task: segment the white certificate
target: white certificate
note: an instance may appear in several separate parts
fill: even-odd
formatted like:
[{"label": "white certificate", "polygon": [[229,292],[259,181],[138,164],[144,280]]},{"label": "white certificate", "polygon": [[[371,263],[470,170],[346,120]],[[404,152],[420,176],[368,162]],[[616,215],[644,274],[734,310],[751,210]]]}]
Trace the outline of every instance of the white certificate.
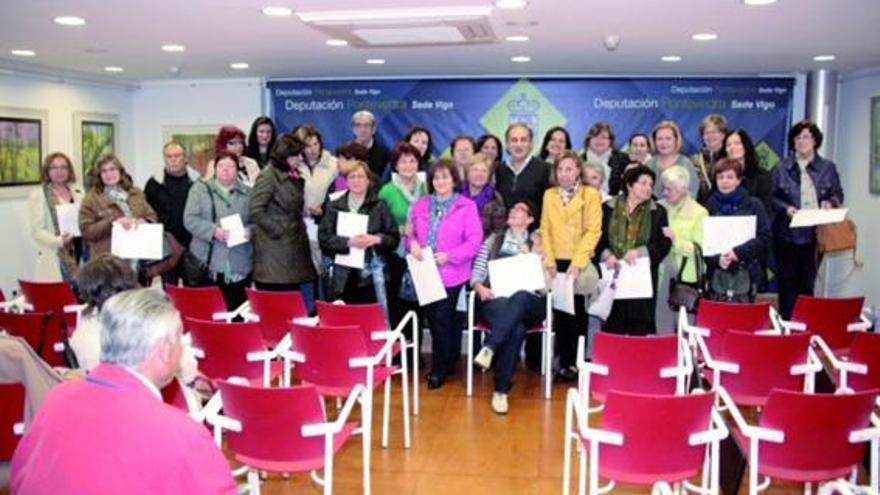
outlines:
[{"label": "white certificate", "polygon": [[80,203],[64,203],[56,206],[59,230],[61,234],[68,234],[74,237],[78,237],[82,235],[79,226],[79,215]]},{"label": "white certificate", "polygon": [[[618,277],[615,283],[615,300],[622,299],[640,299],[651,298],[653,295],[653,283],[650,266],[650,258],[646,256],[638,258],[635,265],[630,265],[626,262],[622,260],[618,261],[620,269]],[[614,274],[613,270],[609,270],[603,262],[600,266],[602,271],[602,278],[613,278]]]},{"label": "white certificate", "polygon": [[422,250],[423,259],[420,261],[410,254],[406,256],[407,265],[411,275],[420,306],[423,306],[446,298],[446,291],[443,285],[438,268],[435,261],[433,252],[431,248],[427,247]]},{"label": "white certificate", "polygon": [[220,219],[220,224],[221,228],[228,231],[228,236],[226,240],[227,247],[233,247],[248,242],[246,231],[241,218],[239,214],[233,214]]},{"label": "white certificate", "polygon": [[703,221],[703,238],[702,249],[704,256],[711,256],[723,254],[740,245],[756,237],[756,216],[751,216],[713,216],[705,217]]},{"label": "white certificate", "polygon": [[791,220],[790,228],[803,227],[808,227],[826,224],[837,223],[844,221],[848,212],[848,208],[839,208],[835,209],[804,209],[798,210]]},{"label": "white certificate", "polygon": [[319,228],[317,224],[312,216],[307,216],[303,219],[306,226],[307,236],[309,240],[317,242],[318,240],[318,232]]},{"label": "white certificate", "polygon": [[[367,234],[367,230],[369,217],[366,215],[347,212],[339,212],[337,219],[336,234],[340,236],[352,238],[357,235]],[[336,264],[353,268],[360,269],[364,269],[364,257],[365,253],[364,249],[351,247],[348,254],[337,254],[333,260]]]},{"label": "white certificate", "polygon": [[154,223],[146,223],[138,224],[127,230],[118,223],[113,223],[111,237],[111,254],[124,259],[139,259],[158,260],[163,258],[164,229],[162,224]]},{"label": "white certificate", "polygon": [[529,253],[492,260],[488,264],[488,274],[492,290],[496,297],[509,297],[518,291],[523,290],[532,292],[546,289],[541,258],[537,254]]},{"label": "white certificate", "polygon": [[558,272],[553,279],[552,296],[552,300],[553,308],[566,313],[575,315],[575,308],[574,277],[570,276],[564,272],[560,273]]}]

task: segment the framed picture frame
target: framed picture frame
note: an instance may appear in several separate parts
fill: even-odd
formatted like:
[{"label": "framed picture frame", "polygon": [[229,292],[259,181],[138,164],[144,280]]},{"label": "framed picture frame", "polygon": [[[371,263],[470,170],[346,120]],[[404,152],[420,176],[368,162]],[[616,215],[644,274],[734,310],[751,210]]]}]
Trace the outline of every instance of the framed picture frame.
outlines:
[{"label": "framed picture frame", "polygon": [[26,197],[33,185],[40,184],[42,162],[48,151],[47,126],[49,113],[45,110],[0,106],[0,198]]},{"label": "framed picture frame", "polygon": [[870,145],[869,160],[869,165],[870,169],[869,176],[869,191],[871,195],[880,195],[880,96],[871,97],[870,116],[870,132],[869,141]]},{"label": "framed picture frame", "polygon": [[163,126],[163,144],[173,141],[181,145],[185,151],[188,164],[203,176],[208,164],[213,159],[216,136],[222,125],[200,124],[198,125],[169,125]]},{"label": "framed picture frame", "polygon": [[73,116],[74,126],[74,162],[80,164],[79,173],[79,180],[86,192],[90,189],[96,177],[95,170],[98,160],[106,154],[117,153],[119,148],[118,133],[118,117],[114,114],[87,112],[74,112]]}]

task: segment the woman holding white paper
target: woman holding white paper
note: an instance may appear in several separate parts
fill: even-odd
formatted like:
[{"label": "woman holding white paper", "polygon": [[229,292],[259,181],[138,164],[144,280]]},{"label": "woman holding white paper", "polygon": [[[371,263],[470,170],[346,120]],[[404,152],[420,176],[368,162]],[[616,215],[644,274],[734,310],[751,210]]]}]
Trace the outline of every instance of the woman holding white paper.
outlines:
[{"label": "woman holding white paper", "polygon": [[111,251],[111,236],[114,223],[126,229],[130,229],[139,223],[148,222],[154,223],[158,221],[157,214],[149,205],[143,192],[132,184],[131,178],[118,158],[114,155],[104,155],[96,164],[97,177],[93,182],[93,186],[81,204],[79,215],[79,224],[82,236],[89,248],[90,256]]},{"label": "woman holding white paper", "polygon": [[656,176],[652,169],[644,165],[637,165],[624,172],[625,192],[603,206],[602,237],[598,245],[599,259],[609,271],[617,268],[619,264],[635,266],[640,258],[648,257],[654,295],[649,298],[627,299],[615,299],[604,327],[605,331],[618,334],[645,335],[656,333],[655,313],[657,272],[659,264],[671,250],[671,240],[662,233],[668,225],[666,209],[654,202],[652,195]]},{"label": "woman holding white paper", "polygon": [[63,209],[77,208],[83,198],[83,192],[76,184],[76,177],[70,160],[64,153],[56,152],[48,155],[43,162],[41,172],[41,186],[29,194],[28,205],[32,236],[38,245],[35,270],[33,281],[60,281],[73,282],[81,254],[82,248],[77,226],[76,232],[70,232],[71,228],[65,226],[65,218],[59,217],[59,205]]},{"label": "woman holding white paper", "polygon": [[428,381],[428,389],[436,389],[442,386],[448,376],[453,374],[456,361],[460,354],[461,336],[461,325],[457,325],[455,315],[459,294],[470,279],[473,261],[481,246],[483,238],[482,226],[475,203],[456,192],[460,190],[461,182],[453,162],[447,159],[440,159],[429,168],[428,179],[429,196],[421,199],[413,205],[410,217],[411,231],[407,237],[406,248],[418,261],[423,259],[423,249],[428,248],[432,250],[446,294],[445,299],[426,305],[424,309],[432,334],[432,366]]},{"label": "woman holding white paper", "polygon": [[209,278],[212,283],[219,287],[229,310],[233,310],[247,300],[245,290],[250,285],[253,261],[253,252],[250,236],[251,225],[249,207],[251,189],[238,178],[238,156],[231,152],[224,151],[217,154],[214,160],[216,173],[214,177],[195,184],[190,188],[183,216],[184,227],[193,235],[189,247],[192,254],[207,265]]},{"label": "woman holding white paper", "polygon": [[494,392],[491,405],[496,414],[506,414],[508,410],[508,396],[512,385],[511,381],[525,334],[526,329],[544,320],[547,314],[543,296],[539,293],[520,290],[508,297],[497,297],[490,285],[488,265],[490,261],[540,251],[540,246],[534,246],[528,228],[534,221],[534,207],[526,201],[519,201],[511,207],[507,220],[508,229],[491,234],[484,242],[475,262],[470,284],[480,299],[479,313],[490,325],[491,330],[483,341],[483,346],[473,361],[478,365],[487,369],[495,362],[494,383]]},{"label": "woman holding white paper", "polygon": [[731,158],[723,158],[716,163],[713,171],[716,185],[714,191],[707,201],[707,208],[711,216],[736,216],[743,217],[754,216],[756,227],[754,238],[719,255],[706,256],[710,296],[717,299],[739,302],[752,302],[757,291],[763,289],[765,268],[764,263],[772,241],[769,221],[761,201],[748,193],[743,183],[744,169],[742,162]]},{"label": "woman holding white paper", "polygon": [[587,305],[596,288],[598,274],[591,260],[595,254],[595,249],[601,235],[602,216],[601,197],[598,190],[583,184],[583,164],[576,152],[566,151],[559,155],[551,167],[550,181],[554,186],[544,192],[540,227],[544,265],[552,277],[563,273],[574,281],[576,295],[574,305],[575,311],[574,315],[554,309],[554,326],[558,336],[558,349],[560,361],[559,378],[565,381],[572,381],[578,377],[575,360],[578,337],[588,332]]},{"label": "woman holding white paper", "polygon": [[[366,163],[358,161],[347,175],[348,191],[328,204],[319,229],[320,248],[332,261],[325,278],[325,292],[330,300],[341,299],[347,303],[366,303],[379,302],[388,314],[388,301],[386,289],[387,258],[397,247],[400,241],[400,233],[386,205],[377,197],[374,186],[377,180]],[[346,237],[338,232],[341,214],[355,214],[368,216],[366,233]],[[364,268],[356,268],[337,263],[334,259],[335,255],[348,255],[354,249],[364,250]]]}]

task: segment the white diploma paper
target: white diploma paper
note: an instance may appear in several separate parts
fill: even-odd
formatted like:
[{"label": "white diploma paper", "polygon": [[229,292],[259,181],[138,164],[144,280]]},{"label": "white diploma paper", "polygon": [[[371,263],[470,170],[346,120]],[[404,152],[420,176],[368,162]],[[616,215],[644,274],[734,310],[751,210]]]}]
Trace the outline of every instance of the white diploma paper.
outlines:
[{"label": "white diploma paper", "polygon": [[848,208],[838,208],[836,209],[812,209],[800,210],[794,215],[790,224],[790,228],[803,227],[808,227],[826,224],[838,223],[844,221],[848,212]]},{"label": "white diploma paper", "polygon": [[146,223],[139,224],[128,230],[124,229],[119,223],[113,223],[111,237],[111,254],[124,259],[137,259],[158,260],[163,258],[164,229],[162,224]]},{"label": "white diploma paper", "polygon": [[509,297],[521,290],[533,292],[546,289],[541,259],[537,254],[529,253],[492,260],[488,264],[489,279],[492,290],[496,297]]},{"label": "white diploma paper", "polygon": [[406,257],[408,268],[410,271],[420,306],[423,306],[446,298],[446,292],[442,282],[438,268],[434,259],[434,254],[431,248],[426,247],[422,249],[423,259],[422,261],[417,260],[413,255],[409,254]]},{"label": "white diploma paper", "polygon": [[[367,233],[368,221],[369,217],[366,215],[347,212],[340,212],[337,218],[337,224],[336,231],[337,235],[350,238],[359,235]],[[336,264],[353,268],[360,269],[364,269],[364,259],[365,251],[359,248],[349,247],[349,254],[337,254],[333,260]]]},{"label": "white diploma paper", "polygon": [[552,302],[553,308],[566,313],[575,315],[574,296],[574,277],[570,276],[565,273],[558,272],[553,279],[552,294]]},{"label": "white diploma paper", "polygon": [[[635,265],[630,265],[622,260],[619,262],[620,270],[618,277],[615,283],[615,300],[630,299],[643,299],[653,297],[653,282],[651,274],[649,257],[645,256],[638,259]],[[604,264],[600,265],[602,272],[602,278],[613,278],[614,274],[613,270],[609,270]]]},{"label": "white diploma paper", "polygon": [[79,215],[80,203],[64,203],[56,206],[59,230],[61,234],[68,234],[74,237],[78,237],[82,235],[79,226]]},{"label": "white diploma paper", "polygon": [[227,230],[229,234],[226,241],[227,247],[233,247],[247,242],[248,241],[245,228],[239,214],[233,214],[220,219],[220,225],[222,229]]},{"label": "white diploma paper", "polygon": [[720,255],[756,237],[756,216],[710,216],[703,219],[703,238],[702,249],[704,256]]}]

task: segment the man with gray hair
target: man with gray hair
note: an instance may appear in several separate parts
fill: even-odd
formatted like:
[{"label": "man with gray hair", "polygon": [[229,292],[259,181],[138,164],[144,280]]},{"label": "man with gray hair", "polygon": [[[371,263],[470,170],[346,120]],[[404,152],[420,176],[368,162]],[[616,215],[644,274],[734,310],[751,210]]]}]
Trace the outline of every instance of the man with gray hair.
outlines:
[{"label": "man with gray hair", "polygon": [[355,138],[353,142],[357,143],[367,148],[368,154],[367,161],[371,171],[376,177],[382,177],[390,159],[390,152],[375,136],[377,128],[374,114],[366,110],[361,110],[352,115],[352,130]]},{"label": "man with gray hair", "polygon": [[181,318],[163,293],[150,289],[139,289],[119,293],[106,301],[101,312],[101,363],[85,379],[60,385],[51,392],[32,425],[26,432],[13,457],[11,469],[12,492],[29,494],[206,493],[236,494],[236,489],[228,464],[206,429],[188,417],[184,412],[163,403],[160,390],[174,378],[180,361],[181,345]]}]

